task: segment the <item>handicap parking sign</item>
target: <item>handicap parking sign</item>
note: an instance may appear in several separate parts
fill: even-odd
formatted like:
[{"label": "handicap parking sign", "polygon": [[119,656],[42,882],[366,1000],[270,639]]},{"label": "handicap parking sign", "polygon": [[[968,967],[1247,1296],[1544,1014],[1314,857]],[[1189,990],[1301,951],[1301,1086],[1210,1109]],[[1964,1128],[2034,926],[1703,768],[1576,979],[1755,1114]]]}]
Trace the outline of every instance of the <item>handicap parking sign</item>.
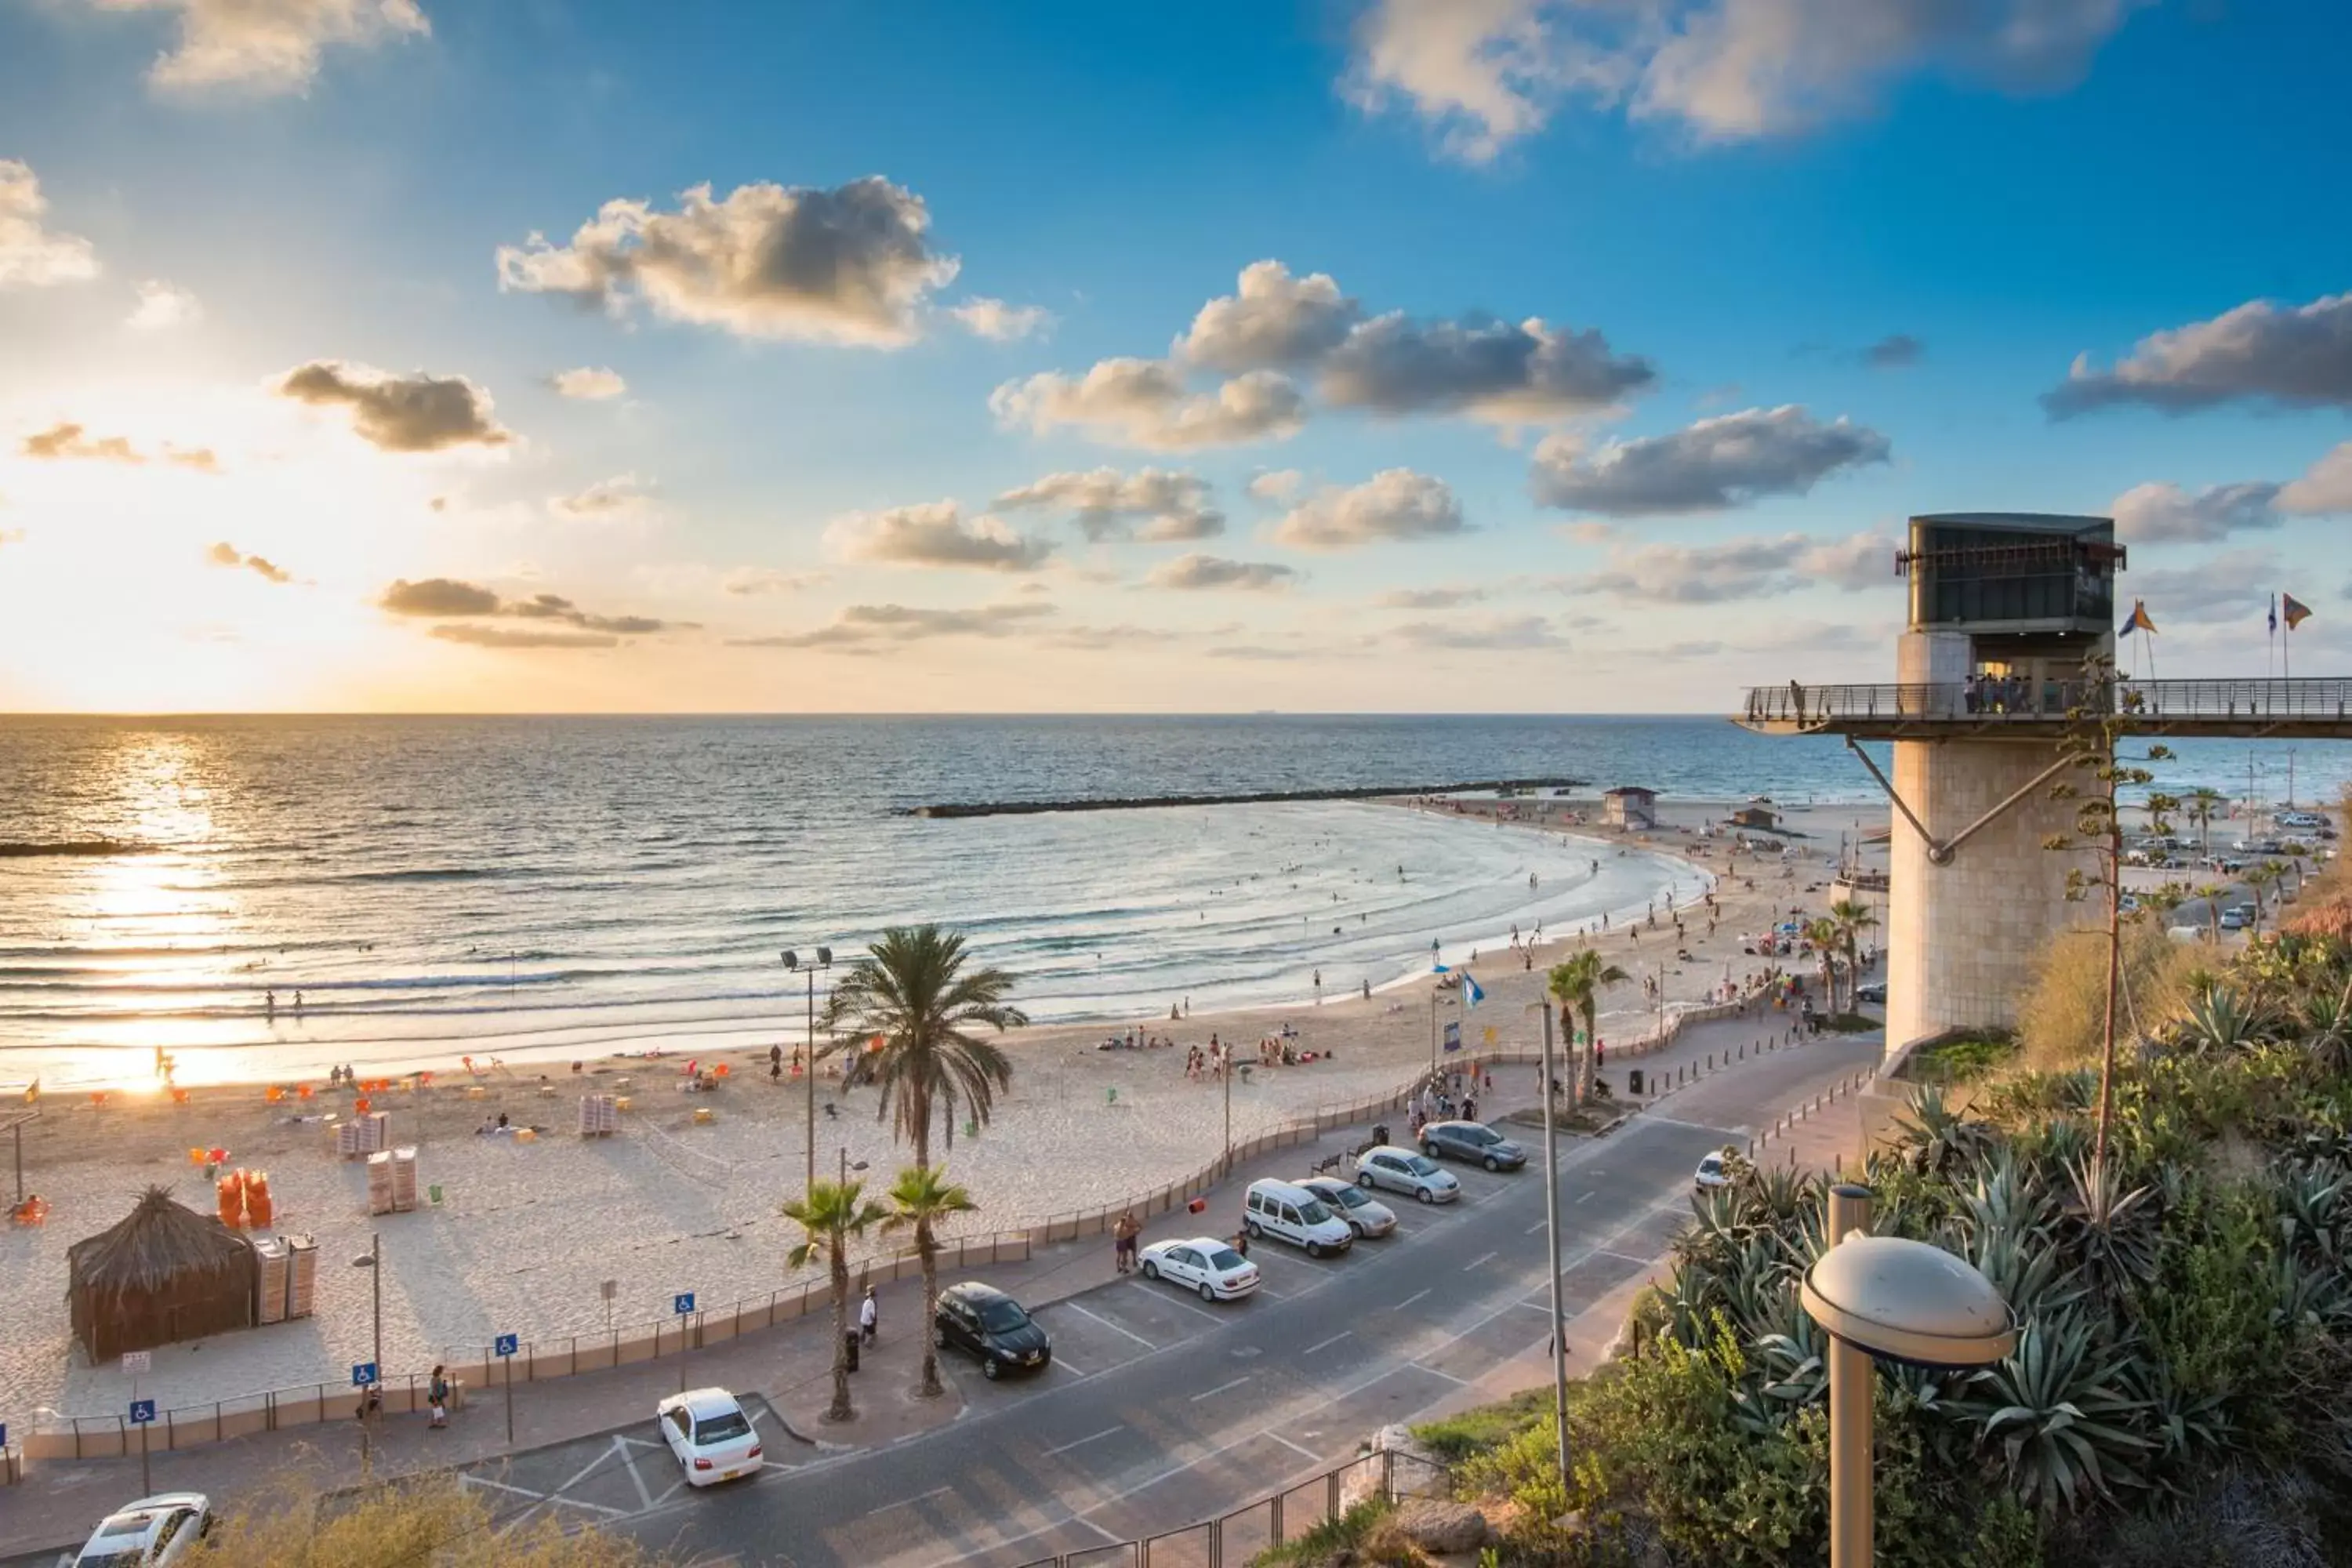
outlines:
[{"label": "handicap parking sign", "polygon": [[364,1387],[378,1382],[376,1363],[353,1363],[352,1370],[352,1384],[356,1387]]},{"label": "handicap parking sign", "polygon": [[675,1313],[681,1316],[693,1313],[696,1309],[696,1296],[691,1291],[675,1295],[673,1308]]},{"label": "handicap parking sign", "polygon": [[1447,1052],[1454,1052],[1461,1049],[1461,1037],[1459,1022],[1448,1021],[1444,1026],[1444,1049]]},{"label": "handicap parking sign", "polygon": [[129,1420],[133,1424],[143,1425],[152,1423],[156,1418],[156,1405],[152,1398],[131,1401]]},{"label": "handicap parking sign", "polygon": [[498,1335],[495,1342],[495,1353],[501,1357],[510,1357],[519,1352],[519,1335],[511,1333]]}]

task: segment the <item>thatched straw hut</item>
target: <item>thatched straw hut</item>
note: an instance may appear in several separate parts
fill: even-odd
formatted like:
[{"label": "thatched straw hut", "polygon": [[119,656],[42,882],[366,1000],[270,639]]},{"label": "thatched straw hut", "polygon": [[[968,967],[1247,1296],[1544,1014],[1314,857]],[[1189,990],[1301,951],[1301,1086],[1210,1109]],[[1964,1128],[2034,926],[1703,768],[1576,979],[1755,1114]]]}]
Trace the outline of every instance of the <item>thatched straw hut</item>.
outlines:
[{"label": "thatched straw hut", "polygon": [[167,1189],[150,1186],[129,1215],[109,1230],[75,1243],[68,1250],[68,1297],[72,1328],[94,1365],[123,1353],[253,1325],[258,1262],[248,1241],[216,1220],[173,1201]]}]

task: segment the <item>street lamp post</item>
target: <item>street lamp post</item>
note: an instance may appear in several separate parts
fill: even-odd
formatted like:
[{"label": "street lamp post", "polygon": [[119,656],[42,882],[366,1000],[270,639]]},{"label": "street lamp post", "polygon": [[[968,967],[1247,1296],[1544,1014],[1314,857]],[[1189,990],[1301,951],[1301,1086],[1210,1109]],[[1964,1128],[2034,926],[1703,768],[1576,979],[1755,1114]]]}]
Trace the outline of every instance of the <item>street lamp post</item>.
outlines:
[{"label": "street lamp post", "polygon": [[1868,1235],[1873,1196],[1866,1186],[1841,1182],[1829,1194],[1828,1247],[1805,1276],[1800,1297],[1805,1311],[1830,1335],[1829,1380],[1831,1445],[1831,1568],[1871,1568],[1874,1560],[1873,1360],[1878,1356],[1931,1368],[1973,1367],[2000,1361],[2013,1351],[2017,1338],[2006,1303],[1991,1282],[1964,1259],[1924,1242]]},{"label": "street lamp post", "polygon": [[353,1266],[370,1270],[373,1304],[373,1383],[361,1390],[363,1469],[372,1466],[372,1440],[375,1421],[380,1410],[380,1391],[383,1376],[383,1347],[381,1237],[379,1233],[371,1235],[371,1254],[352,1259]]},{"label": "street lamp post", "polygon": [[1551,1003],[1547,999],[1536,1003],[1542,1018],[1542,1070],[1546,1089],[1543,1098],[1544,1157],[1548,1269],[1550,1284],[1550,1314],[1553,1321],[1552,1363],[1554,1390],[1556,1458],[1564,1488],[1569,1479],[1566,1356],[1562,1293],[1562,1271],[1559,1216],[1558,1153],[1554,1125],[1555,1099],[1549,1089],[1554,1075],[1554,1033]]},{"label": "street lamp post", "polygon": [[[814,963],[803,972],[807,982],[807,1030],[803,1054],[803,1073],[804,1088],[806,1156],[803,1195],[813,1189],[814,1179],[814,1097],[815,1058],[814,987],[817,970],[830,968],[833,955],[830,947],[819,946],[814,949]],[[781,954],[782,963],[788,973],[800,969],[797,952],[785,949]]]}]

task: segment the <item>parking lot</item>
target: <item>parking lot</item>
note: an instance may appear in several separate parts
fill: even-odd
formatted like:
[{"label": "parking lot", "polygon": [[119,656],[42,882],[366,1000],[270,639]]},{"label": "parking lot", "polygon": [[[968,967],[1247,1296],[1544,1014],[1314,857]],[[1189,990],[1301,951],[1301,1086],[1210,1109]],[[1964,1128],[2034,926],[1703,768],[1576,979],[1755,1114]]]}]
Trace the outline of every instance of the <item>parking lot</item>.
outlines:
[{"label": "parking lot", "polygon": [[[677,1460],[658,1435],[650,1407],[639,1425],[467,1467],[458,1471],[462,1483],[485,1494],[502,1523],[516,1524],[551,1512],[569,1525],[607,1522],[641,1514],[670,1501],[687,1489]],[[803,1461],[814,1451],[787,1435],[778,1416],[763,1397],[743,1396],[742,1406],[761,1439],[768,1465],[782,1467]]]}]

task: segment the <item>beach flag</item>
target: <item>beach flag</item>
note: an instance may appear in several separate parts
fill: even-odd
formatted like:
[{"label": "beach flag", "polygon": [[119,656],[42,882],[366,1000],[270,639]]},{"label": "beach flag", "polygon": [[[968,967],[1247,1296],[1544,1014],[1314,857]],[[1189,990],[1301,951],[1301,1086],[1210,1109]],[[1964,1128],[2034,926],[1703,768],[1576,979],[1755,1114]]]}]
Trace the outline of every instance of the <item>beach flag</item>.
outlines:
[{"label": "beach flag", "polygon": [[2144,601],[2136,599],[2133,612],[2117,633],[2118,637],[2127,636],[2136,630],[2155,634],[2157,629],[2145,608]]},{"label": "beach flag", "polygon": [[1485,994],[1468,970],[1462,972],[1462,984],[1465,1007],[1474,1007],[1485,1000]]},{"label": "beach flag", "polygon": [[2310,609],[2289,595],[2280,595],[2280,605],[2278,614],[2284,617],[2288,630],[2292,631],[2313,614]]},{"label": "beach flag", "polygon": [[2269,601],[2268,622],[2268,633],[2274,637],[2278,630],[2278,608],[2276,596],[2273,595]]}]

